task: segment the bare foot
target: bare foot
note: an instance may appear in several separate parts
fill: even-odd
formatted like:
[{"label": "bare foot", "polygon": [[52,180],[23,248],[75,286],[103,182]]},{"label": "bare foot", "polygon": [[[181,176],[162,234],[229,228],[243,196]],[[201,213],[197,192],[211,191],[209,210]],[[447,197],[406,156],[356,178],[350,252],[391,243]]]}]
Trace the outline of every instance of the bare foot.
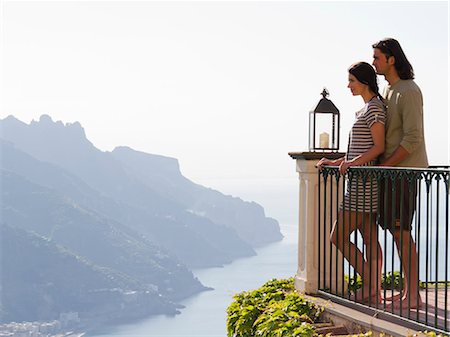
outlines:
[{"label": "bare foot", "polygon": [[401,296],[402,298],[402,293],[397,293],[399,294],[396,294],[390,297],[386,297],[385,300],[388,301],[400,301]]},{"label": "bare foot", "polygon": [[352,300],[362,303],[368,303],[372,305],[378,304],[382,304],[381,291],[378,291],[378,295],[376,291],[377,290],[372,290],[369,296],[369,292],[365,290],[363,296],[363,291],[360,289],[358,289],[355,294],[354,294],[349,298]]},{"label": "bare foot", "polygon": [[420,297],[416,298],[409,298],[406,296],[401,299],[395,300],[390,303],[386,305],[386,310],[392,310],[392,308],[395,310],[400,310],[400,308],[403,310],[415,309],[419,309],[423,307],[423,303]]}]

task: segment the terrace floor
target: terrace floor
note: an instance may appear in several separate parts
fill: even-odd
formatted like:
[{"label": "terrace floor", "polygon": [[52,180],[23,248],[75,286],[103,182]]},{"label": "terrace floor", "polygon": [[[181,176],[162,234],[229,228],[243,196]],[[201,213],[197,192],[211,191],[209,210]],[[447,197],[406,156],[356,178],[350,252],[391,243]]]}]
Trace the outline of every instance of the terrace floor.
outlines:
[{"label": "terrace floor", "polygon": [[[409,309],[408,311],[408,303],[402,303],[402,309],[400,309],[399,301],[397,307],[391,305],[392,302],[384,301],[378,305],[372,304],[371,306],[392,314],[417,322],[421,323],[427,326],[439,329],[445,331],[450,331],[450,288],[440,287],[436,290],[433,286],[433,288],[424,289],[420,290],[422,304],[419,308]],[[398,292],[387,291],[386,296],[398,295]]]}]

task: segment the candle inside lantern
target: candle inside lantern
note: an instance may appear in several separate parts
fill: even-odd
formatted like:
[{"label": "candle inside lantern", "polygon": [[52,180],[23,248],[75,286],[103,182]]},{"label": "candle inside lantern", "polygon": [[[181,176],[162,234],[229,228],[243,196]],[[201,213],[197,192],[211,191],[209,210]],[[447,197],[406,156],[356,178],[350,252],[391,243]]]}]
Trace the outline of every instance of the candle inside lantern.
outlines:
[{"label": "candle inside lantern", "polygon": [[324,132],[320,134],[319,139],[320,148],[329,148],[329,134],[325,132]]}]

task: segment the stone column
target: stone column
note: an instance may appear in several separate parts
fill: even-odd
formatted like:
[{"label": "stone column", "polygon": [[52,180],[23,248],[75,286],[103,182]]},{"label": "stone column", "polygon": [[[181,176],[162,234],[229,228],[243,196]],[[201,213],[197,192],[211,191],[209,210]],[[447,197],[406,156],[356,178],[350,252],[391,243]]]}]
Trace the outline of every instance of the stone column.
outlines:
[{"label": "stone column", "polygon": [[[315,166],[319,159],[325,156],[331,159],[343,157],[344,153],[319,153],[304,152],[300,153],[288,153],[292,158],[296,159],[296,169],[299,174],[299,221],[298,244],[298,267],[295,282],[296,289],[307,294],[316,294],[319,288],[326,288],[334,293],[341,294],[343,278],[342,262],[344,257],[330,244],[329,237],[332,223],[337,213],[337,206],[341,200],[336,200],[336,196],[342,196],[342,185],[340,192],[336,193],[337,185],[334,178],[329,178],[327,194],[330,194],[330,181],[333,189],[334,201],[325,208],[321,204],[321,212],[319,216],[319,195],[318,172]],[[321,185],[321,199],[324,199],[324,184],[322,180]],[[319,241],[321,261],[320,266],[320,287],[319,284]],[[331,250],[332,261],[330,261],[330,248]],[[319,224],[321,233],[319,239]]]}]

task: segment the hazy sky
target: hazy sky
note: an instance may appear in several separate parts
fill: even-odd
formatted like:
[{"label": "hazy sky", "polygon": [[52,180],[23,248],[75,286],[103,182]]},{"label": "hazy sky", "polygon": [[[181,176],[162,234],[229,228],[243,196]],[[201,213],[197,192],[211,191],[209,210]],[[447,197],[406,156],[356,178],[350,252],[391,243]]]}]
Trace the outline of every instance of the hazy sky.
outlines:
[{"label": "hazy sky", "polygon": [[[431,164],[449,164],[449,1],[434,2],[382,1],[374,2],[272,1],[179,2],[127,1],[57,1],[43,2],[1,1],[1,29],[0,118],[12,114],[27,123],[43,114],[64,122],[80,121],[88,137],[101,150],[112,150],[115,146],[126,145],[138,150],[179,158],[183,174],[194,181],[232,194],[282,207],[296,198],[297,181],[294,162],[286,153],[293,151],[306,151],[308,147],[308,112],[319,99],[324,85],[331,92],[330,98],[342,113],[341,150],[345,151],[347,135],[356,111],[363,105],[361,98],[352,96],[347,88],[347,68],[356,61],[372,61],[372,43],[385,37],[393,37],[399,40],[415,70],[417,82],[423,91],[425,104],[425,135]],[[386,83],[380,78],[381,88]]]}]

